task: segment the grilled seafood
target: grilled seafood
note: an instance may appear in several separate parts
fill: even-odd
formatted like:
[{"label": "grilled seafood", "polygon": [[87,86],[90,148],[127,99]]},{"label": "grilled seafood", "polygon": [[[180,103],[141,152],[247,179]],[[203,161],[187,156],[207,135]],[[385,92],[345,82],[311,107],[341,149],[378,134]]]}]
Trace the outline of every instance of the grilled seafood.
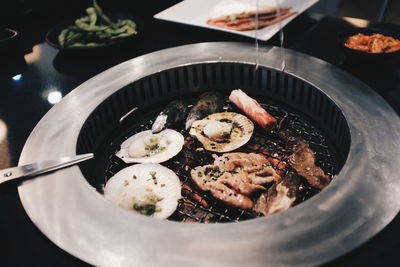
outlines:
[{"label": "grilled seafood", "polygon": [[224,112],[220,113],[215,113],[208,116],[202,120],[194,121],[189,133],[197,138],[203,145],[206,150],[218,152],[227,152],[238,148],[247,143],[253,134],[254,126],[252,122],[244,116],[240,114],[231,112]]},{"label": "grilled seafood", "polygon": [[266,157],[260,154],[232,153],[226,153],[219,157],[216,157],[214,163],[210,165],[198,166],[191,171],[191,177],[194,183],[201,189],[205,191],[209,191],[215,197],[232,206],[250,210],[254,204],[249,195],[257,191],[266,189],[263,185],[275,181],[279,181],[280,177],[271,166]]},{"label": "grilled seafood", "polygon": [[159,164],[146,163],[142,164],[137,164],[123,169],[108,180],[104,189],[104,194],[105,198],[113,202],[123,208],[135,211],[145,215],[151,216],[160,219],[164,219],[170,216],[177,208],[178,201],[181,197],[181,190],[179,178],[173,171]]},{"label": "grilled seafood", "polygon": [[[315,153],[310,149],[302,128],[298,127],[304,122],[289,113],[277,124],[277,120],[267,113],[267,117],[262,117],[266,112],[257,101],[249,97],[240,90],[231,91],[230,102],[216,92],[209,92],[202,95],[192,108],[187,123],[193,118],[201,117],[208,112],[212,113],[192,123],[188,134],[182,130],[184,119],[191,103],[182,101],[173,101],[161,112],[152,126],[152,131],[148,130],[129,138],[117,154],[121,158],[127,163],[136,162],[161,162],[173,170],[180,179],[180,193],[183,197],[178,206],[178,211],[170,219],[174,220],[182,217],[184,221],[208,222],[225,220],[234,221],[277,213],[311,197],[329,184],[331,177],[325,174],[316,164]],[[133,198],[122,200],[130,208],[144,214],[158,216],[163,197],[146,187],[145,194],[139,194]],[[118,202],[117,192],[122,198],[131,181],[119,180],[121,190],[117,189],[114,197]],[[154,133],[170,124],[184,134],[185,138],[174,130],[168,129]],[[273,129],[269,132],[262,131],[258,126],[254,132],[254,124],[249,117],[266,129]],[[174,153],[167,156],[164,154],[166,145],[174,147]],[[209,152],[230,152],[240,147],[241,152],[213,155]],[[178,133],[176,138],[166,132],[170,131]],[[237,105],[248,117],[236,109],[233,104]],[[179,149],[175,149],[175,141],[179,141]],[[275,112],[280,118],[285,113]],[[107,185],[109,198],[111,186]],[[148,183],[153,179],[147,174]],[[220,109],[226,112],[214,113]],[[223,214],[227,217],[222,218],[219,214]],[[229,105],[223,108],[222,104]],[[173,160],[168,161],[172,156]]]},{"label": "grilled seafood", "polygon": [[188,105],[187,101],[180,100],[176,100],[169,103],[165,108],[157,117],[152,126],[152,133],[157,133],[161,131],[166,128],[169,128],[184,120],[188,111]]},{"label": "grilled seafood", "polygon": [[166,161],[178,154],[181,150],[184,143],[184,137],[177,131],[170,129],[166,129],[158,134],[152,134],[150,130],[137,133],[126,140],[121,145],[121,149],[115,154],[126,163],[143,163],[147,162],[158,163]]},{"label": "grilled seafood", "polygon": [[266,130],[270,130],[276,127],[278,121],[272,116],[254,99],[250,97],[241,90],[237,89],[232,91],[228,99],[232,102],[240,109],[249,117]]},{"label": "grilled seafood", "polygon": [[197,120],[203,119],[205,117],[211,114],[218,112],[222,108],[223,104],[223,97],[220,93],[211,91],[209,92],[203,93],[198,101],[191,109],[186,120],[185,129],[187,130],[191,127],[193,122]]}]

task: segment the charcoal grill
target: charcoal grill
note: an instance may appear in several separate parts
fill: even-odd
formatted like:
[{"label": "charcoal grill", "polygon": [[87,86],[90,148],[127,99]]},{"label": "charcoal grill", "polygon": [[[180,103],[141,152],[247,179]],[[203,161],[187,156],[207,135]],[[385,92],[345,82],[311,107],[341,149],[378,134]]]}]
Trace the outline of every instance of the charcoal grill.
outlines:
[{"label": "charcoal grill", "polygon": [[[190,171],[195,167],[213,163],[212,152],[205,151],[199,152],[198,148],[202,147],[200,143],[190,136],[184,127],[184,122],[173,127],[184,135],[189,145],[184,146],[182,153],[163,164],[178,174],[183,185],[183,198],[179,201],[176,213],[168,219],[185,222],[234,222],[263,216],[252,211],[229,207],[218,201],[209,194],[200,190],[191,182]],[[131,119],[116,127],[113,120],[103,123],[103,133],[108,133],[101,136],[99,141],[100,145],[93,148],[91,136],[96,135],[97,131],[94,125],[97,118],[105,115],[105,110],[100,107],[94,111],[85,123],[78,139],[78,153],[88,153],[88,151],[96,151],[96,161],[81,167],[84,175],[91,185],[101,193],[107,180],[119,171],[128,166],[114,154],[120,149],[120,144],[131,136],[139,132],[150,129],[159,109],[150,108],[149,112],[141,112],[145,107],[136,110]],[[323,133],[300,115],[282,108],[282,103],[276,106],[269,103],[263,105],[267,111],[280,121],[284,118],[294,123],[293,128],[303,139],[307,141],[316,153],[318,160],[317,164],[323,168],[328,175],[332,176],[338,173],[346,158],[349,146],[348,129],[347,125],[330,125],[342,130],[346,139],[342,146],[334,146]],[[279,161],[274,168],[284,176],[293,171],[288,168],[287,158],[292,153],[286,149],[286,143],[280,138],[276,132],[268,132],[256,126],[253,136],[245,146],[234,151],[240,152],[264,154]],[[299,204],[319,192],[304,181],[300,187],[299,196],[295,204]],[[255,70],[253,65],[251,71],[255,77],[271,70],[261,69]],[[135,90],[132,84],[120,90],[117,94],[126,94],[130,90]],[[227,102],[225,111],[242,112]],[[338,111],[337,123],[345,123],[342,114]],[[203,64],[194,66],[194,71],[198,71],[207,66]],[[194,104],[197,98],[188,97],[187,102]],[[277,72],[284,80],[291,76]],[[231,68],[230,64],[223,64],[221,68]],[[248,88],[248,84],[242,84],[243,88]],[[93,168],[93,166],[104,166],[104,168]],[[164,98],[160,95],[159,99],[161,103]],[[265,81],[266,86],[270,86],[270,82]],[[144,83],[142,79],[135,83]],[[171,72],[179,71],[174,68]],[[152,77],[147,77],[143,79],[152,79]],[[123,98],[131,99],[125,95]]]},{"label": "charcoal grill", "polygon": [[[53,108],[39,123],[30,136],[21,155],[20,164],[84,152],[95,152],[96,158],[93,162],[65,169],[25,183],[19,187],[19,194],[27,213],[40,230],[56,244],[73,255],[97,266],[180,266],[191,264],[197,266],[317,265],[326,262],[347,252],[369,239],[393,219],[400,208],[400,182],[397,177],[400,149],[400,120],[385,101],[364,84],[330,64],[286,49],[286,71],[279,71],[281,50],[275,47],[263,48],[261,52],[260,65],[256,69],[254,47],[248,44],[230,43],[203,43],[168,49],[132,59],[102,73],[78,87]],[[210,89],[225,92],[237,88],[241,88],[265,104],[266,108],[278,118],[287,114],[295,119],[297,126],[317,153],[318,161],[324,170],[335,176],[333,182],[320,193],[284,212],[264,217],[240,211],[235,214],[223,208],[211,208],[206,214],[217,217],[216,221],[229,223],[183,223],[175,221],[205,222],[205,216],[197,216],[199,204],[192,201],[194,208],[188,212],[176,213],[172,220],[160,221],[122,209],[105,200],[99,192],[104,181],[122,166],[113,156],[113,152],[123,139],[135,132],[149,127],[149,118],[153,118],[166,103],[172,99],[195,96]],[[135,106],[139,110],[119,124],[119,119]],[[219,203],[212,203],[210,207],[220,207]],[[272,146],[279,151],[279,143]],[[271,135],[269,140],[276,143]]]}]

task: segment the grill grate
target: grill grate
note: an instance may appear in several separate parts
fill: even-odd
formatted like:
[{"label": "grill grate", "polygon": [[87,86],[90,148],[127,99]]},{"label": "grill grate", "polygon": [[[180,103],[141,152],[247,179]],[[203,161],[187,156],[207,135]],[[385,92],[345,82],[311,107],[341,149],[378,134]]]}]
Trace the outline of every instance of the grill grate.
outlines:
[{"label": "grill grate", "polygon": [[[168,219],[175,221],[208,223],[215,222],[236,222],[259,217],[263,215],[250,210],[231,207],[221,202],[213,197],[209,193],[199,190],[192,182],[190,176],[191,169],[197,166],[209,164],[213,162],[212,154],[218,154],[210,151],[198,151],[197,149],[202,147],[200,143],[192,138],[184,129],[184,124],[173,127],[184,135],[186,141],[183,149],[175,158],[161,164],[171,169],[177,174],[181,181],[182,185],[182,194],[183,198],[179,201],[176,212]],[[332,176],[338,173],[339,169],[338,158],[337,154],[323,133],[307,121],[302,115],[292,112],[286,110],[281,107],[270,104],[263,104],[263,106],[268,112],[279,120],[286,116],[294,122],[294,130],[304,139],[308,142],[312,150],[316,153],[317,163],[328,175]],[[267,133],[255,124],[254,134],[248,143],[243,147],[237,150],[239,152],[247,152],[262,153],[276,160],[275,169],[283,176],[287,175],[291,171],[289,167],[283,168],[287,163],[287,158],[291,153],[285,149],[285,142],[281,140],[277,133]],[[109,150],[107,165],[104,175],[104,185],[109,178],[128,165],[115,156],[115,152],[120,148],[114,144],[110,144],[114,148]],[[153,113],[142,116],[138,123],[124,133],[118,139],[122,144],[122,141],[139,132],[150,129],[156,115]],[[294,205],[298,204],[317,194],[319,190],[310,187],[304,179],[299,189],[299,196]],[[241,112],[229,105],[227,111]]]}]

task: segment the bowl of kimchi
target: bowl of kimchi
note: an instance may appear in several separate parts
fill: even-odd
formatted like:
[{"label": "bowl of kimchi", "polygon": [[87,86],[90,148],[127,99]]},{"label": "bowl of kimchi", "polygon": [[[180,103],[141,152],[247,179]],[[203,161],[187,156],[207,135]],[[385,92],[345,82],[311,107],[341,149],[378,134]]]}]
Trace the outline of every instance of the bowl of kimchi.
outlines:
[{"label": "bowl of kimchi", "polygon": [[350,28],[339,33],[338,38],[339,43],[345,52],[346,56],[364,61],[377,61],[397,58],[400,53],[400,33],[378,28]]}]

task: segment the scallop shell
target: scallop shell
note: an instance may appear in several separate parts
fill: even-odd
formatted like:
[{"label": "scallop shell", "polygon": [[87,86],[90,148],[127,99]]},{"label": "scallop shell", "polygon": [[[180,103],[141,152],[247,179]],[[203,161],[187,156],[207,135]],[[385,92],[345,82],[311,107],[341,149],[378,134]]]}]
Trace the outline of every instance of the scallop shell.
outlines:
[{"label": "scallop shell", "polygon": [[[168,160],[178,154],[182,149],[184,143],[184,139],[183,135],[176,131],[171,129],[165,129],[156,135],[161,135],[166,136],[171,143],[167,146],[166,150],[151,156],[136,157],[134,158],[129,156],[129,147],[131,143],[140,139],[144,139],[147,135],[152,135],[152,131],[148,130],[140,132],[132,136],[126,140],[121,144],[121,149],[115,154],[120,158],[126,163],[160,163]],[[145,145],[143,142],[143,148]]]},{"label": "scallop shell", "polygon": [[[105,198],[113,202],[119,206],[126,209],[132,210],[136,212],[133,208],[134,199],[141,200],[150,192],[151,192],[163,199],[155,204],[162,209],[160,212],[155,212],[151,217],[162,219],[168,218],[177,209],[178,201],[181,197],[181,188],[180,181],[176,174],[171,170],[159,164],[149,163],[145,163],[143,164],[137,164],[123,169],[110,178],[107,182],[104,189],[104,194]],[[151,172],[156,172],[156,182],[152,177]]]},{"label": "scallop shell", "polygon": [[[242,146],[248,142],[251,137],[253,133],[254,128],[254,124],[248,118],[243,115],[237,113],[231,112],[223,112],[221,113],[215,113],[208,116],[202,120],[195,121],[192,125],[189,133],[197,138],[203,145],[206,150],[218,152],[228,152],[236,149]],[[232,133],[229,139],[223,141],[219,140],[213,140],[204,134],[203,130],[206,125],[210,120],[218,120],[216,121],[226,120],[230,121],[236,124],[238,133]]]}]

